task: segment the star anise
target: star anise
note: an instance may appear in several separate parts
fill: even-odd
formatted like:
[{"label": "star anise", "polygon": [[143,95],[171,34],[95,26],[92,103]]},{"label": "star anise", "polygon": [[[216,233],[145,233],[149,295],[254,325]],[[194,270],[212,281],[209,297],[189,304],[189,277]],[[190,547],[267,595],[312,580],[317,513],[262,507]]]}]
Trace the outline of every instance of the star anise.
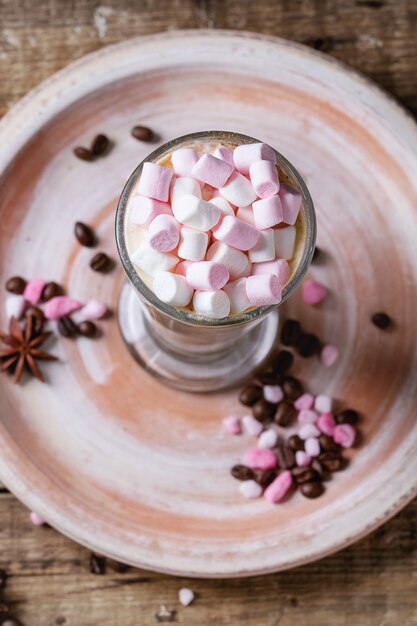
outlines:
[{"label": "star anise", "polygon": [[14,382],[18,384],[24,370],[42,382],[45,382],[43,375],[37,364],[37,360],[42,360],[55,361],[59,359],[39,348],[53,333],[49,332],[38,334],[34,324],[34,317],[31,315],[27,315],[25,324],[21,325],[16,318],[12,317],[9,326],[9,333],[7,334],[0,331],[0,341],[8,347],[0,349],[0,370],[14,373]]}]

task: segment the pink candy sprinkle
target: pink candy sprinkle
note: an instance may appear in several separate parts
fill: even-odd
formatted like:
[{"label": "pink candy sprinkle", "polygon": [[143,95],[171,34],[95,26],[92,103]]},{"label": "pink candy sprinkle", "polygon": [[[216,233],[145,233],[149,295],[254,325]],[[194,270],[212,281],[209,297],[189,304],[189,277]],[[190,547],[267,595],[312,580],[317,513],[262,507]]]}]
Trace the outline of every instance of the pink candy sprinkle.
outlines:
[{"label": "pink candy sprinkle", "polygon": [[45,520],[36,513],[33,511],[31,512],[30,513],[30,519],[33,525],[38,526],[44,525],[46,523]]},{"label": "pink candy sprinkle", "polygon": [[330,413],[323,413],[319,418],[317,422],[317,426],[324,435],[333,436],[336,425],[333,415]]},{"label": "pink candy sprinkle", "polygon": [[306,440],[304,445],[305,449],[305,452],[311,457],[315,457],[319,456],[321,451],[319,441],[315,437],[311,437],[307,439]]},{"label": "pink candy sprinkle", "polygon": [[353,446],[355,442],[356,436],[356,431],[352,425],[348,424],[339,424],[334,428],[333,438],[335,442],[345,448],[349,448]]},{"label": "pink candy sprinkle", "polygon": [[103,317],[107,314],[108,310],[105,304],[97,300],[91,300],[81,309],[80,314],[84,320],[97,320]]},{"label": "pink candy sprinkle", "polygon": [[241,419],[242,423],[243,429],[245,433],[251,436],[258,436],[262,432],[263,428],[262,424],[251,415],[246,415]]},{"label": "pink candy sprinkle", "polygon": [[235,435],[239,435],[241,432],[241,426],[240,419],[234,416],[228,416],[223,419],[223,425],[224,429],[228,434]]},{"label": "pink candy sprinkle", "polygon": [[265,385],[263,388],[264,399],[269,402],[274,404],[280,402],[284,398],[284,394],[281,387],[278,385]]},{"label": "pink candy sprinkle", "polygon": [[326,287],[320,283],[316,281],[312,280],[305,280],[302,286],[302,294],[304,302],[311,305],[315,305],[319,303],[326,297],[327,291]]},{"label": "pink candy sprinkle", "polygon": [[277,463],[276,455],[270,450],[265,448],[253,448],[245,453],[243,461],[244,464],[253,469],[271,469],[276,467]]},{"label": "pink candy sprinkle", "polygon": [[335,363],[338,358],[339,354],[338,350],[335,346],[328,344],[323,347],[320,354],[320,360],[322,364],[326,367],[331,367]]},{"label": "pink candy sprinkle", "polygon": [[46,284],[43,279],[35,279],[28,282],[24,290],[23,296],[26,301],[33,305],[37,305],[40,301],[43,290]]},{"label": "pink candy sprinkle", "polygon": [[291,487],[292,483],[292,476],[290,471],[286,470],[277,476],[277,477],[267,488],[264,493],[264,497],[269,501],[275,503],[279,502],[284,499]]},{"label": "pink candy sprinkle", "polygon": [[305,393],[299,397],[294,403],[294,405],[295,409],[299,411],[311,409],[313,407],[314,401],[314,396],[309,393]]},{"label": "pink candy sprinkle", "polygon": [[298,467],[304,467],[310,465],[311,461],[311,458],[305,451],[301,450],[297,450],[295,454],[295,460]]},{"label": "pink candy sprinkle", "polygon": [[51,320],[55,320],[79,310],[82,306],[80,302],[76,300],[66,296],[56,296],[47,302],[45,306],[44,312],[46,319]]},{"label": "pink candy sprinkle", "polygon": [[319,416],[317,412],[313,410],[305,409],[304,409],[299,412],[298,417],[298,422],[301,424],[314,424],[317,420]]}]

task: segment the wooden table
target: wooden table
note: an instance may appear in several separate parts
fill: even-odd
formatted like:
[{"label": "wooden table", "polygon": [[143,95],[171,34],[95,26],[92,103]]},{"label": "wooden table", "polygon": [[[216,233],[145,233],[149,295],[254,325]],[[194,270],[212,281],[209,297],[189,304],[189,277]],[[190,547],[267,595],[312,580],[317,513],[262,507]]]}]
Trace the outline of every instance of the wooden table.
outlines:
[{"label": "wooden table", "polygon": [[[155,615],[163,605],[176,611],[175,622],[194,626],[224,625],[267,626],[409,626],[417,624],[417,502],[412,503],[394,519],[364,541],[326,560],[288,572],[252,579],[223,581],[185,580],[132,569],[120,574],[108,567],[105,575],[92,575],[89,570],[89,552],[49,528],[31,526],[26,509],[5,489],[0,489],[0,567],[6,568],[9,578],[1,600],[9,605],[10,613],[28,626],[74,625],[145,626],[159,623]],[[0,115],[36,84],[71,61],[102,46],[133,36],[177,28],[222,28],[250,30],[277,35],[316,47],[351,65],[375,80],[417,114],[417,2],[412,0],[315,0],[103,0],[103,5],[93,0],[39,0],[33,3],[25,0],[0,0]],[[197,595],[195,603],[185,610],[177,601],[178,588],[185,585],[192,587]]]}]

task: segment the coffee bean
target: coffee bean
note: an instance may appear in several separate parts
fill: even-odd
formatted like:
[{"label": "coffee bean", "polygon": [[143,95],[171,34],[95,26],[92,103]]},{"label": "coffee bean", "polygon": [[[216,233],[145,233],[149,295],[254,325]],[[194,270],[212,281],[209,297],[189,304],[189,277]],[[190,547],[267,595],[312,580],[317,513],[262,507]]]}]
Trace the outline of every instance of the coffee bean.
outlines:
[{"label": "coffee bean", "polygon": [[347,423],[348,424],[352,425],[356,425],[359,420],[359,416],[358,412],[352,409],[347,409],[335,416],[335,420],[337,424]]},{"label": "coffee bean", "polygon": [[256,402],[252,407],[252,411],[253,415],[257,420],[262,422],[269,421],[273,420],[277,409],[277,405],[270,403],[263,399]]},{"label": "coffee bean", "polygon": [[333,438],[324,434],[323,434],[319,436],[319,440],[320,446],[323,451],[331,451],[336,452],[340,451],[340,448],[338,444],[334,442]]},{"label": "coffee bean", "polygon": [[7,573],[4,569],[0,568],[0,590],[4,589],[4,588],[6,585],[7,577]]},{"label": "coffee bean", "polygon": [[279,467],[283,469],[291,469],[295,464],[295,455],[293,451],[289,447],[285,446],[278,446],[276,449],[277,458]]},{"label": "coffee bean", "polygon": [[246,406],[253,406],[256,402],[262,398],[262,388],[259,386],[251,384],[244,387],[241,391],[239,395],[239,399],[240,403]]},{"label": "coffee bean", "polygon": [[293,363],[294,359],[293,355],[289,351],[283,350],[278,353],[275,357],[273,361],[273,367],[274,371],[278,374],[284,374],[289,370]]},{"label": "coffee bean", "polygon": [[141,141],[148,142],[152,141],[154,137],[154,135],[153,131],[149,128],[145,126],[139,125],[132,127],[131,133],[134,138]]},{"label": "coffee bean", "polygon": [[19,295],[23,294],[25,288],[27,284],[25,280],[19,276],[17,276],[10,278],[6,283],[6,290],[11,293],[13,293]]},{"label": "coffee bean", "polygon": [[320,342],[316,335],[309,333],[302,333],[297,344],[297,350],[300,356],[307,358],[312,357],[320,351]]},{"label": "coffee bean", "polygon": [[345,459],[336,452],[329,451],[321,454],[318,458],[319,462],[324,468],[330,472],[335,472],[344,469],[346,463]]},{"label": "coffee bean", "polygon": [[312,261],[313,262],[314,262],[320,257],[321,253],[321,249],[317,246],[316,246],[313,254]]},{"label": "coffee bean", "polygon": [[95,271],[104,273],[110,270],[113,264],[111,259],[105,253],[101,252],[96,254],[93,258],[90,263],[90,267]]},{"label": "coffee bean", "polygon": [[302,332],[301,327],[298,321],[290,319],[287,319],[283,325],[280,336],[281,342],[284,346],[296,346],[300,338]]},{"label": "coffee bean", "polygon": [[277,374],[271,370],[267,370],[259,375],[259,381],[264,385],[274,385],[278,384],[279,380],[279,378]]},{"label": "coffee bean", "polygon": [[34,331],[38,334],[40,334],[43,328],[45,321],[45,316],[42,310],[38,307],[32,305],[27,308],[25,313],[26,319],[30,316],[33,318],[32,322]]},{"label": "coffee bean", "polygon": [[107,136],[103,134],[98,134],[94,139],[91,145],[91,150],[92,154],[96,157],[104,155],[108,150],[110,146],[110,142]]},{"label": "coffee bean", "polygon": [[81,222],[76,222],[74,228],[74,232],[75,236],[80,244],[87,247],[92,247],[95,243],[95,238],[93,230],[87,225]]},{"label": "coffee bean", "polygon": [[307,482],[317,481],[320,482],[321,478],[319,473],[311,468],[307,467],[295,467],[291,469],[291,473],[293,477],[295,482],[300,485]]},{"label": "coffee bean", "polygon": [[64,291],[62,287],[62,286],[55,282],[50,282],[45,285],[45,286],[42,293],[42,300],[45,302],[53,298],[58,296],[63,295]]},{"label": "coffee bean", "polygon": [[91,151],[91,150],[81,146],[77,146],[79,147],[74,148],[73,152],[76,157],[84,161],[92,161],[93,159],[93,155]]},{"label": "coffee bean", "polygon": [[86,337],[91,338],[95,336],[97,332],[97,327],[92,321],[86,320],[77,325],[77,330],[79,334],[80,335]]},{"label": "coffee bean", "polygon": [[291,400],[297,400],[303,393],[303,387],[299,380],[294,377],[290,376],[286,376],[282,382],[282,388],[285,396]]},{"label": "coffee bean", "polygon": [[307,482],[301,485],[300,489],[302,494],[306,497],[311,499],[316,498],[323,494],[324,488],[323,483],[314,481],[315,482]]},{"label": "coffee bean", "polygon": [[[293,435],[287,439],[287,444],[293,451],[304,450],[304,441],[297,435]],[[295,409],[294,412],[295,414]]]},{"label": "coffee bean", "polygon": [[278,406],[274,420],[277,424],[283,427],[287,426],[293,421],[296,412],[292,404],[287,402],[283,401],[278,404]]},{"label": "coffee bean", "polygon": [[377,327],[381,329],[386,329],[391,325],[392,321],[390,317],[385,313],[381,312],[380,312],[373,314],[371,318],[372,323]]},{"label": "coffee bean", "polygon": [[106,558],[92,553],[90,556],[90,572],[93,574],[99,575],[103,575],[105,574],[106,566]]},{"label": "coffee bean", "polygon": [[321,481],[327,481],[331,479],[331,474],[327,468],[322,465],[320,461],[316,458],[314,458],[311,463],[311,469],[319,476]]},{"label": "coffee bean", "polygon": [[244,465],[240,464],[236,464],[231,468],[231,472],[232,476],[238,480],[245,481],[254,479],[254,473],[252,469]]},{"label": "coffee bean", "polygon": [[70,317],[64,316],[59,319],[57,325],[59,333],[63,336],[67,338],[72,338],[76,336],[78,331],[77,332],[77,327]]},{"label": "coffee bean", "polygon": [[255,474],[255,479],[258,484],[265,488],[274,481],[278,473],[273,469],[269,469],[265,470],[256,470],[254,474]]}]

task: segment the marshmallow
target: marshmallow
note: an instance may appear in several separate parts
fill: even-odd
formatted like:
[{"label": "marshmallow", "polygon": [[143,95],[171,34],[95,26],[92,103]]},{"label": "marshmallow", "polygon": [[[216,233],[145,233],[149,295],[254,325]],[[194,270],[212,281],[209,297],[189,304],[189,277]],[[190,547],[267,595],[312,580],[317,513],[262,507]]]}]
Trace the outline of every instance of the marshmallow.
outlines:
[{"label": "marshmallow", "polygon": [[197,151],[191,148],[183,148],[174,151],[171,156],[171,160],[174,171],[177,176],[190,176],[191,171],[193,167],[197,162],[199,157]]},{"label": "marshmallow", "polygon": [[137,191],[140,195],[164,202],[168,201],[170,185],[174,173],[172,169],[152,162],[144,162],[138,185],[137,186]]},{"label": "marshmallow", "polygon": [[218,226],[213,231],[214,237],[219,240],[231,246],[240,250],[248,250],[255,245],[259,237],[259,231],[254,227],[232,216],[226,215],[220,222]]},{"label": "marshmallow", "polygon": [[262,487],[254,480],[247,480],[241,482],[238,489],[241,494],[245,497],[249,499],[254,499],[259,498],[262,494]]},{"label": "marshmallow", "polygon": [[271,261],[275,258],[275,250],[274,231],[271,229],[267,229],[259,232],[259,237],[257,243],[249,250],[248,254],[250,262],[255,263],[259,263]]},{"label": "marshmallow", "polygon": [[46,284],[43,279],[33,279],[27,283],[23,293],[24,299],[28,302],[33,305],[37,305],[41,299],[42,293],[44,288]]},{"label": "marshmallow", "polygon": [[219,209],[221,213],[221,217],[225,216],[226,215],[230,215],[234,216],[235,215],[234,210],[230,203],[224,198],[220,197],[222,196],[216,196],[218,197],[213,197],[208,201],[211,203]]},{"label": "marshmallow", "polygon": [[265,400],[270,403],[276,404],[282,401],[284,397],[284,394],[280,385],[265,385],[263,388],[263,395]]},{"label": "marshmallow", "polygon": [[7,318],[15,317],[16,319],[20,319],[26,307],[26,301],[23,295],[10,295],[6,297],[5,305]]},{"label": "marshmallow", "polygon": [[234,149],[233,155],[235,167],[241,173],[247,175],[252,164],[257,161],[264,160],[270,161],[275,164],[276,162],[276,158],[274,150],[268,145],[264,143],[255,143],[251,144],[246,144],[238,146]]},{"label": "marshmallow", "polygon": [[178,274],[184,276],[186,276],[186,272],[188,268],[192,263],[192,261],[187,260],[183,260],[185,261],[182,261],[176,266],[175,271]]},{"label": "marshmallow", "polygon": [[35,512],[31,510],[30,515],[30,520],[33,525],[37,526],[41,526],[46,524],[45,520]]},{"label": "marshmallow", "polygon": [[322,349],[319,357],[322,364],[326,367],[331,367],[336,361],[338,359],[339,353],[338,349],[334,346],[330,344],[326,344]]},{"label": "marshmallow", "polygon": [[241,422],[239,418],[235,416],[231,415],[226,417],[222,420],[223,427],[225,431],[229,434],[234,435],[238,435],[242,433],[241,426]]},{"label": "marshmallow", "polygon": [[106,305],[100,301],[95,299],[91,299],[93,300],[88,301],[86,305],[81,309],[80,314],[83,320],[97,320],[103,317],[108,313],[108,309]]},{"label": "marshmallow", "polygon": [[236,217],[242,221],[249,224],[253,226],[255,226],[254,216],[253,213],[252,207],[250,204],[249,206],[237,208],[239,209],[236,212]]},{"label": "marshmallow", "polygon": [[223,187],[235,168],[225,161],[217,158],[211,154],[206,153],[202,155],[194,166],[191,171],[191,176],[213,187],[218,188]]},{"label": "marshmallow", "polygon": [[302,201],[302,197],[298,192],[291,188],[285,185],[282,185],[279,191],[279,196],[280,196],[283,214],[283,222],[290,225],[294,225],[296,221],[301,207]]},{"label": "marshmallow", "polygon": [[277,167],[273,162],[266,160],[260,160],[251,164],[249,171],[251,183],[258,197],[265,198],[276,195],[278,193],[280,185],[278,177]]},{"label": "marshmallow", "polygon": [[295,400],[294,404],[294,408],[299,411],[312,409],[314,402],[315,399],[313,395],[309,393],[305,393]]},{"label": "marshmallow", "polygon": [[259,229],[266,229],[274,226],[283,221],[283,214],[280,197],[276,195],[271,197],[265,198],[252,203],[255,226]]},{"label": "marshmallow", "polygon": [[146,242],[143,242],[131,256],[132,263],[150,276],[154,276],[159,271],[172,270],[177,264],[179,260],[177,256],[171,253],[166,253],[155,250]]},{"label": "marshmallow", "polygon": [[159,215],[149,224],[148,237],[149,244],[152,248],[161,252],[169,252],[178,246],[180,226],[177,221],[173,216],[165,215]]},{"label": "marshmallow", "polygon": [[266,448],[270,449],[275,447],[277,443],[278,439],[278,435],[277,431],[271,428],[264,431],[259,437],[257,443],[257,448]]},{"label": "marshmallow", "polygon": [[207,233],[184,227],[180,231],[180,243],[178,249],[178,257],[191,261],[202,261],[206,254],[209,238]]},{"label": "marshmallow", "polygon": [[262,470],[275,468],[277,465],[277,459],[275,453],[267,448],[253,448],[246,452],[243,458],[243,464],[253,469],[262,469]]},{"label": "marshmallow", "polygon": [[313,437],[309,438],[307,438],[304,445],[305,451],[310,457],[315,457],[319,456],[321,452],[320,445],[320,444],[317,438]]},{"label": "marshmallow", "polygon": [[234,172],[230,177],[225,185],[219,188],[220,194],[225,198],[233,205],[239,207],[247,206],[256,200],[256,194],[249,180],[244,176],[238,172]]},{"label": "marshmallow", "polygon": [[317,426],[322,433],[329,436],[333,436],[336,425],[335,419],[331,413],[323,413],[317,421]]},{"label": "marshmallow", "polygon": [[160,271],[155,274],[153,282],[153,290],[156,296],[162,301],[170,305],[177,306],[187,306],[191,300],[194,292],[192,288],[188,284],[185,277],[180,275],[165,271]]},{"label": "marshmallow", "polygon": [[293,256],[296,234],[296,228],[293,226],[289,226],[287,227],[274,229],[275,241],[275,248],[277,257],[288,260]]},{"label": "marshmallow", "polygon": [[241,420],[244,433],[255,437],[259,436],[263,429],[262,423],[257,420],[251,415],[244,415]]},{"label": "marshmallow", "polygon": [[79,301],[66,296],[56,296],[48,301],[45,305],[44,312],[46,319],[51,320],[56,320],[62,317],[69,315],[74,312],[78,310],[82,307],[81,303]]},{"label": "marshmallow", "polygon": [[173,206],[173,212],[175,217],[180,223],[200,231],[207,231],[211,229],[218,223],[221,214],[219,209],[211,203],[201,199],[193,195],[189,194],[183,196],[180,201],[176,202]]},{"label": "marshmallow", "polygon": [[277,503],[283,500],[288,493],[292,485],[293,481],[292,475],[290,471],[286,470],[278,475],[275,479],[266,489],[264,493],[264,498],[270,502]]},{"label": "marshmallow", "polygon": [[193,591],[191,589],[187,588],[181,588],[179,591],[178,596],[179,600],[182,605],[186,607],[190,605],[194,599],[195,596]]},{"label": "marshmallow", "polygon": [[277,276],[264,274],[266,275],[249,276],[246,281],[246,292],[250,303],[254,306],[262,306],[278,304],[281,300],[281,285]]},{"label": "marshmallow", "polygon": [[194,263],[187,269],[186,278],[190,286],[201,291],[216,291],[221,289],[229,281],[229,273],[227,269],[223,264],[212,261],[203,261],[198,263]]},{"label": "marshmallow", "polygon": [[288,264],[286,260],[282,259],[275,259],[275,260],[258,263],[254,263],[252,266],[252,275],[269,274],[273,274],[278,276],[281,285],[285,285],[290,275],[290,269]]},{"label": "marshmallow", "polygon": [[306,440],[310,438],[314,438],[319,436],[320,434],[320,430],[314,425],[316,424],[309,423],[305,423],[307,424],[303,424],[299,430],[298,434],[299,436],[302,440]]},{"label": "marshmallow", "polygon": [[320,303],[326,297],[327,291],[326,287],[317,281],[311,280],[305,280],[302,285],[302,293],[303,301],[308,304],[315,305]]},{"label": "marshmallow", "polygon": [[232,280],[241,277],[247,268],[248,262],[248,258],[246,254],[220,241],[215,241],[210,247],[207,253],[207,260],[217,262],[223,264],[227,269]]},{"label": "marshmallow", "polygon": [[304,450],[297,450],[295,454],[295,458],[296,464],[299,467],[304,467],[310,465],[312,459],[311,458]]},{"label": "marshmallow", "polygon": [[317,412],[315,410],[309,409],[301,409],[298,415],[298,422],[301,424],[309,424],[307,423],[313,424],[316,422],[319,416]]},{"label": "marshmallow", "polygon": [[220,319],[228,316],[230,311],[230,303],[228,297],[224,291],[221,290],[217,291],[196,291],[193,298],[193,306],[196,313],[212,319]]},{"label": "marshmallow", "polygon": [[188,177],[175,178],[171,187],[171,201],[172,211],[175,216],[175,211],[181,200],[184,196],[190,194],[199,198],[202,196],[201,187],[195,179]]},{"label": "marshmallow", "polygon": [[170,204],[142,196],[135,196],[129,203],[129,208],[130,218],[133,223],[137,225],[147,225],[159,215],[163,214],[172,215]]},{"label": "marshmallow", "polygon": [[314,409],[320,413],[331,413],[333,408],[333,401],[332,397],[324,394],[319,394],[315,399]]},{"label": "marshmallow", "polygon": [[230,301],[230,309],[232,314],[237,314],[241,313],[252,306],[246,294],[246,278],[241,278],[239,279],[228,283],[224,288],[224,290],[228,296]]},{"label": "marshmallow", "polygon": [[220,146],[213,152],[213,156],[224,161],[225,161],[235,168],[234,167],[233,151],[229,148],[223,146]]},{"label": "marshmallow", "polygon": [[334,441],[341,446],[345,448],[351,447],[355,444],[356,436],[356,432],[355,428],[351,425],[346,423],[342,423],[335,426],[333,437]]}]

